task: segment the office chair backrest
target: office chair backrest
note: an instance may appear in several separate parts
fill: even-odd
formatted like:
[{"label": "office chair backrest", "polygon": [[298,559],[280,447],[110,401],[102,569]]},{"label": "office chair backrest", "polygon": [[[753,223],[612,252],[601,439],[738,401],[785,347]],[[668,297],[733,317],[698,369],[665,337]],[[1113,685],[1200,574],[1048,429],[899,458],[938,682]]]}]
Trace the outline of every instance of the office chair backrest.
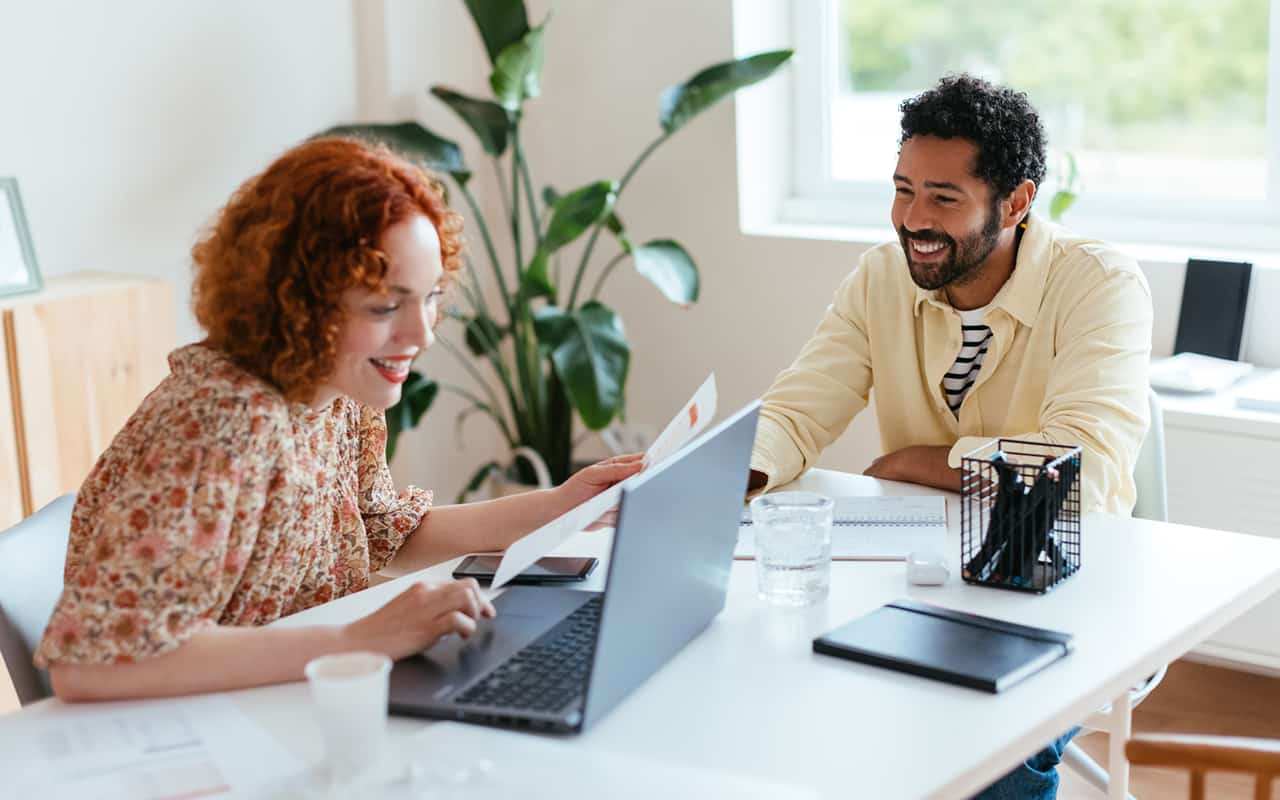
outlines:
[{"label": "office chair backrest", "polygon": [[67,494],[56,499],[18,524],[0,534],[0,650],[21,704],[25,705],[52,695],[47,673],[33,667],[32,658],[63,588],[63,575],[75,494]]},{"label": "office chair backrest", "polygon": [[1166,469],[1163,417],[1159,397],[1154,391],[1149,389],[1150,427],[1141,446],[1135,463],[1134,478],[1136,489],[1136,503],[1131,516],[1159,521],[1168,521]]}]

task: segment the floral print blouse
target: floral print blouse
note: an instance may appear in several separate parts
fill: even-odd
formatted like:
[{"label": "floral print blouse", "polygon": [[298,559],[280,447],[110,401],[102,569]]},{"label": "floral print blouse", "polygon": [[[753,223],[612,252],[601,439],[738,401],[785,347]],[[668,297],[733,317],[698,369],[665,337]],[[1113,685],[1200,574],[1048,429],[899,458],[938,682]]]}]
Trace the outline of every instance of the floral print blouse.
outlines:
[{"label": "floral print blouse", "polygon": [[73,514],[62,592],[35,657],[36,665],[129,662],[169,652],[206,625],[259,625],[367,587],[371,574],[384,568],[430,510],[431,492],[411,487],[397,496],[385,460],[386,423],[383,414],[343,397],[319,412],[287,400],[270,384],[241,369],[219,351],[197,344],[175,350],[169,357],[171,374],[148,396],[96,464],[79,493]]}]

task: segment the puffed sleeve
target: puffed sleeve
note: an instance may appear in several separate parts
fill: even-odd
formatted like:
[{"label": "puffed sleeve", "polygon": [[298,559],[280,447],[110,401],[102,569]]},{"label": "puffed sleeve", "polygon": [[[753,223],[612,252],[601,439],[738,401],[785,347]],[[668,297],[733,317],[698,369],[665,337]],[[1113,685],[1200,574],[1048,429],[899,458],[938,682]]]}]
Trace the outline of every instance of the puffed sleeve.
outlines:
[{"label": "puffed sleeve", "polygon": [[385,568],[409,536],[429,513],[432,502],[432,491],[411,486],[398,493],[395,489],[386,459],[387,428],[383,411],[361,406],[359,414],[359,510],[364,522],[368,544],[371,573]]},{"label": "puffed sleeve", "polygon": [[133,420],[112,444],[81,489],[73,516],[64,588],[34,659],[37,665],[130,662],[167,653],[207,625],[216,624],[254,546],[273,468],[269,438],[259,435],[268,421],[236,408],[230,414],[205,415],[197,404],[153,416],[149,425]]}]

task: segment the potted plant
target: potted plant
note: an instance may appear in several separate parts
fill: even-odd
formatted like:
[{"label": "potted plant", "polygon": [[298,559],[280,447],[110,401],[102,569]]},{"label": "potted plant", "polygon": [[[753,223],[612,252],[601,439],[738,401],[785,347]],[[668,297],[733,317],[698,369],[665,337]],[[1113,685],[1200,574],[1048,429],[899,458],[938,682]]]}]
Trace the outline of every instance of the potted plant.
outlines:
[{"label": "potted plant", "polygon": [[[658,133],[617,180],[601,179],[563,193],[534,186],[519,136],[526,101],[539,95],[546,22],[531,28],[523,0],[464,0],[490,58],[492,99],[471,97],[439,85],[429,90],[466,124],[509,184],[504,192],[504,217],[487,221],[470,186],[472,172],[457,145],[412,121],[389,124],[342,125],[325,131],[324,135],[352,135],[379,141],[445,176],[470,210],[469,229],[479,237],[496,288],[497,306],[487,301],[475,260],[469,255],[459,283],[461,304],[448,310],[449,321],[461,332],[466,351],[443,330],[437,345],[460,361],[477,385],[476,389],[438,382],[414,371],[404,386],[400,402],[387,411],[389,461],[400,433],[415,426],[441,390],[458,394],[469,403],[463,414],[482,413],[494,423],[514,453],[524,455],[514,463],[522,482],[533,483],[538,473],[557,484],[571,471],[575,415],[588,430],[602,430],[623,413],[630,349],[621,318],[601,298],[601,291],[613,271],[626,261],[676,305],[689,306],[698,300],[699,276],[696,264],[684,247],[667,237],[633,243],[614,207],[637,170],[657,148],[704,110],[740,89],[769,77],[792,57],[791,50],[769,52],[710,66],[661,94]],[[591,269],[599,240],[605,232],[617,248],[601,268]],[[584,235],[588,237],[576,264],[560,264],[562,249]],[[510,231],[513,259],[504,263],[493,238],[499,228]],[[498,464],[490,462],[477,469],[463,493],[474,490]],[[486,376],[473,360],[487,363],[492,375]]]}]

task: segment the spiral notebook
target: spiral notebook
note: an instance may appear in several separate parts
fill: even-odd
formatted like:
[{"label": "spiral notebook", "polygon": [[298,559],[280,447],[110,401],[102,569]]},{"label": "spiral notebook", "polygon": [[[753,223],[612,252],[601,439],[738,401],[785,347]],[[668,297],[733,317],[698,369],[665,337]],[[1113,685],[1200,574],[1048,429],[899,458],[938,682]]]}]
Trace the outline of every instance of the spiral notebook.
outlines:
[{"label": "spiral notebook", "polygon": [[[832,560],[903,560],[911,552],[945,552],[947,522],[945,497],[941,495],[925,496],[877,496],[836,498],[832,534]],[[743,511],[738,543],[733,556],[737,559],[753,559],[755,554],[753,526],[749,508]]]}]

